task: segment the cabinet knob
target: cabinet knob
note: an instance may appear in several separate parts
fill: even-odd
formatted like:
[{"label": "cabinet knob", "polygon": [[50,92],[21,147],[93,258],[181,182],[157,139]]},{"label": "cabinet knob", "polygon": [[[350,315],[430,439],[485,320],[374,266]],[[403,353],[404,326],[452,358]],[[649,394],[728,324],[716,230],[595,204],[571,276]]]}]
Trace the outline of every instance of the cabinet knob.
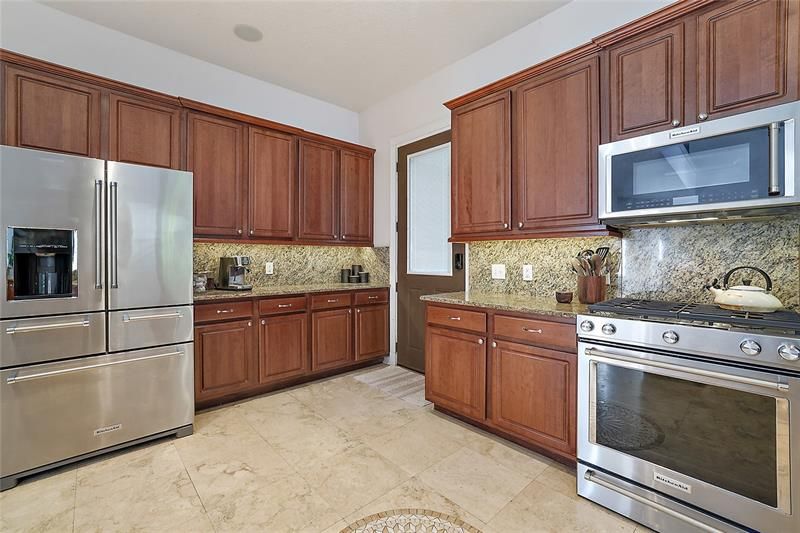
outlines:
[{"label": "cabinet knob", "polygon": [[360,309],[357,309],[356,312],[358,314],[360,314]]},{"label": "cabinet knob", "polygon": [[524,227],[524,223],[521,221],[517,223],[519,224],[517,225],[519,229],[522,229]]},{"label": "cabinet knob", "polygon": [[348,309],[348,314],[352,314],[352,309]]},{"label": "cabinet knob", "polygon": [[341,239],[344,240],[346,239],[346,235],[342,234]]},{"label": "cabinet knob", "polygon": [[497,343],[493,341],[492,343],[492,347],[495,348],[497,347]]},{"label": "cabinet knob", "polygon": [[252,326],[252,322],[250,321],[248,321],[248,327],[251,327]]},{"label": "cabinet knob", "polygon": [[681,121],[677,119],[673,119],[671,123],[673,127],[677,127],[680,126],[681,122]]},{"label": "cabinet knob", "polygon": [[480,338],[482,339],[478,339],[478,343],[479,345],[483,345],[484,343],[484,339]]},{"label": "cabinet knob", "polygon": [[703,121],[704,121],[708,118],[708,114],[706,113],[700,113],[698,116],[698,120]]},{"label": "cabinet knob", "polygon": [[266,321],[265,320],[261,320],[261,324],[264,325],[265,325]]},{"label": "cabinet knob", "polygon": [[508,223],[504,223],[503,226],[504,229],[506,229],[510,226],[509,225]]},{"label": "cabinet knob", "polygon": [[249,230],[249,234],[252,235],[254,234],[254,230],[250,229],[252,230]]},{"label": "cabinet knob", "polygon": [[243,230],[242,229],[238,229],[237,232],[237,233],[241,235],[243,232]]}]

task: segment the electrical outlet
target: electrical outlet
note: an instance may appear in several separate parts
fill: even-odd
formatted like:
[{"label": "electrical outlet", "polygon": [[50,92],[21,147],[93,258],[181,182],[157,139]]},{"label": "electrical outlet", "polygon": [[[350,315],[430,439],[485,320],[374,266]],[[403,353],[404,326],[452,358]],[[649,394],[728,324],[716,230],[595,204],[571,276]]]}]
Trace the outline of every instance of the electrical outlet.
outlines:
[{"label": "electrical outlet", "polygon": [[523,281],[533,281],[533,265],[529,264],[525,264],[522,268],[522,275]]},{"label": "electrical outlet", "polygon": [[274,273],[274,263],[272,262],[266,262],[265,265],[265,274],[269,275],[273,275]]},{"label": "electrical outlet", "polygon": [[491,271],[492,279],[502,280],[506,279],[506,268],[505,264],[492,264]]}]

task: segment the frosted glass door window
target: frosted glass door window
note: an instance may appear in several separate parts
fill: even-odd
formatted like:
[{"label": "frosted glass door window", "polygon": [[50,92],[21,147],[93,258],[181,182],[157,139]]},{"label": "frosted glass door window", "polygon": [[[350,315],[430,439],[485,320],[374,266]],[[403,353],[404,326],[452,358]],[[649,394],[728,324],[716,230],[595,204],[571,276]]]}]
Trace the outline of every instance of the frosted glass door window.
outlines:
[{"label": "frosted glass door window", "polygon": [[408,188],[407,192],[408,206],[407,273],[417,275],[452,275],[451,245],[448,241],[450,230],[450,143],[408,156]]}]

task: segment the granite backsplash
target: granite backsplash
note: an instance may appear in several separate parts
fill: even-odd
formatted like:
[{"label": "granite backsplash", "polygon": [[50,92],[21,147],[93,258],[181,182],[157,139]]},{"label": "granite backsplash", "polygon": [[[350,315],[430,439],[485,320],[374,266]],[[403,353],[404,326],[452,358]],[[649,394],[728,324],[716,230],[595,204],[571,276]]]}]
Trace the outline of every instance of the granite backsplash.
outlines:
[{"label": "granite backsplash", "polygon": [[[576,290],[576,278],[569,266],[568,260],[584,249],[610,245],[612,262],[615,266],[608,292],[609,297],[619,296],[703,302],[713,302],[712,295],[701,287],[707,279],[719,277],[734,266],[751,265],[767,271],[773,279],[773,293],[789,308],[800,309],[800,215],[756,221],[654,227],[625,230],[622,238],[605,237],[473,242],[469,246],[468,281],[470,290],[493,293],[510,293],[552,297],[556,290]],[[506,264],[506,280],[491,280],[491,263]],[[522,281],[522,264],[533,264],[534,281]],[[757,274],[751,271],[743,271],[734,278],[734,283],[746,277],[763,286]]]},{"label": "granite backsplash", "polygon": [[[389,247],[364,247],[250,244],[228,243],[194,243],[194,272],[210,271],[209,277],[218,278],[219,258],[223,256],[242,255],[250,256],[252,260],[251,271],[247,279],[256,287],[274,285],[295,285],[339,282],[341,268],[349,268],[352,264],[360,264],[370,275],[370,282],[377,284],[389,284]],[[265,274],[265,264],[268,260],[274,263],[274,274],[270,275]]]}]

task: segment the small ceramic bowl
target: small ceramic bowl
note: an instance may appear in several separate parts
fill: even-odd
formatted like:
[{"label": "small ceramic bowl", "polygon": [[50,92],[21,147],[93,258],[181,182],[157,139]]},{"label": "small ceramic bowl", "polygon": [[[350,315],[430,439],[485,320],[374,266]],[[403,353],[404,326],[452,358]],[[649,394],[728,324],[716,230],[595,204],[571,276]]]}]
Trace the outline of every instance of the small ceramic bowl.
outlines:
[{"label": "small ceramic bowl", "polygon": [[573,298],[573,293],[571,292],[565,292],[557,291],[555,294],[557,302],[560,303],[571,303],[571,302]]}]

